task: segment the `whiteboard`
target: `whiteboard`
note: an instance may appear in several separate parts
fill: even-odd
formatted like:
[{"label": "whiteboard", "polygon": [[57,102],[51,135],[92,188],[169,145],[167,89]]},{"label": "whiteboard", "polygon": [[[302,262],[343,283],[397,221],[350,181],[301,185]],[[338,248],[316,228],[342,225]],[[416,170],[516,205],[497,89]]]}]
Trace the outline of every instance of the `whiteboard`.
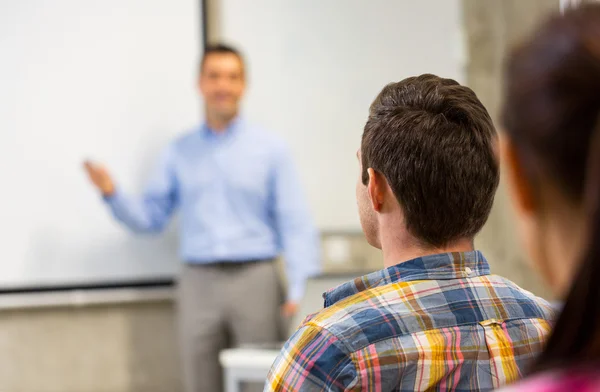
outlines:
[{"label": "whiteboard", "polygon": [[120,186],[130,192],[139,192],[160,150],[178,134],[198,123],[200,106],[195,89],[196,66],[201,46],[200,2],[195,0],[51,0],[2,0],[0,4],[0,154],[0,177],[3,182],[0,209],[2,256],[0,288],[144,279],[173,275],[178,265],[176,231],[173,223],[165,236],[139,237],[129,233],[113,220],[98,194],[89,184],[80,164],[87,157],[103,161],[115,175]]},{"label": "whiteboard", "polygon": [[225,40],[240,47],[245,53],[249,66],[249,89],[245,102],[245,115],[283,136],[290,145],[307,193],[314,216],[320,228],[328,230],[360,230],[356,208],[355,189],[359,169],[355,154],[360,144],[360,139],[370,103],[385,84],[418,74],[429,72],[464,82],[465,59],[460,0],[295,0],[291,1],[269,0],[221,0],[219,28]]}]

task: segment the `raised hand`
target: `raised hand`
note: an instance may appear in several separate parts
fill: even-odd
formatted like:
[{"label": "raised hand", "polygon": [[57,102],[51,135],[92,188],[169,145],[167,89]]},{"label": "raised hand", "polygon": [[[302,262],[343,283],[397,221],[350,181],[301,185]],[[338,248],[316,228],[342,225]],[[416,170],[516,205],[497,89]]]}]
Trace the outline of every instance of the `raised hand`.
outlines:
[{"label": "raised hand", "polygon": [[91,182],[96,186],[104,196],[111,196],[114,192],[114,184],[110,175],[104,166],[90,161],[84,161],[84,167],[89,177]]}]

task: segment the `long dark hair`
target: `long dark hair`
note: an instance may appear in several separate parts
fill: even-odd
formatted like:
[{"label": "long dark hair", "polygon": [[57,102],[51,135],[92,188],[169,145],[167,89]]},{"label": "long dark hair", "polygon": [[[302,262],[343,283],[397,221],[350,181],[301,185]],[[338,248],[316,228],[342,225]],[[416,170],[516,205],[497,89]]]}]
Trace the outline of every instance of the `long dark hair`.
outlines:
[{"label": "long dark hair", "polygon": [[514,144],[529,181],[534,185],[543,179],[554,183],[574,205],[584,206],[589,218],[587,247],[581,254],[582,259],[560,315],[544,350],[533,369],[539,371],[551,368],[596,363],[600,363],[600,138],[600,50],[600,4],[588,4],[550,18],[524,43],[513,51],[507,62],[504,105],[502,117],[503,125]]}]

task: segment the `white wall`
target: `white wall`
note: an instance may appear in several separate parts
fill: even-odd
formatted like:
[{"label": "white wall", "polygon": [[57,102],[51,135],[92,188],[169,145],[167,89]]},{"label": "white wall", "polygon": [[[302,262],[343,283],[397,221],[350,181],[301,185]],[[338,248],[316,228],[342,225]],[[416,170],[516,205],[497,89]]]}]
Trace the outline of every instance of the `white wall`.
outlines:
[{"label": "white wall", "polygon": [[[81,161],[88,157],[104,161],[116,175],[121,186],[131,192],[139,191],[159,150],[178,133],[197,123],[200,105],[193,86],[200,42],[199,9],[197,0],[111,0],[100,2],[89,0],[22,0],[0,2],[0,144],[2,191],[0,234],[4,240],[0,287],[152,277],[172,274],[177,267],[177,245],[174,226],[165,237],[139,238],[127,233],[112,220],[82,172]],[[325,1],[307,0],[221,0],[221,35],[245,51],[250,65],[250,88],[245,105],[246,116],[281,134],[290,143],[319,227],[326,229],[358,229],[354,193],[358,169],[355,155],[370,102],[385,83],[426,71],[463,80],[460,5],[458,0],[329,0]]]},{"label": "white wall", "polygon": [[237,45],[245,52],[250,69],[250,88],[245,105],[246,116],[283,135],[290,143],[318,224],[323,229],[357,229],[359,225],[355,204],[355,185],[359,170],[355,155],[370,103],[385,84],[418,74],[429,72],[464,81],[464,62],[459,0],[295,0],[291,1],[269,0],[221,0],[220,5],[220,29],[223,40]]},{"label": "white wall", "polygon": [[200,47],[200,12],[197,0],[106,0],[21,0],[0,2],[0,130],[0,178],[2,182],[0,210],[0,235],[2,239],[0,287],[149,277],[172,274],[177,266],[175,234],[159,238],[141,239],[128,234],[113,221],[85,177],[80,163],[88,156],[105,162],[115,173],[121,184],[129,191],[137,192],[157,153],[174,135],[197,123],[199,103],[194,90],[195,71]]}]

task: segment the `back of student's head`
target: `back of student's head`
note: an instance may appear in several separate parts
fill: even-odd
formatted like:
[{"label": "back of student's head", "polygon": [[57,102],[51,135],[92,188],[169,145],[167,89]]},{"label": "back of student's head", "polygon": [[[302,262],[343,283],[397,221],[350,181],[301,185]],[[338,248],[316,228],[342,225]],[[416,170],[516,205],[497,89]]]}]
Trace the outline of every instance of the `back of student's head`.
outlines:
[{"label": "back of student's head", "polygon": [[[515,186],[520,189],[519,198],[521,207],[530,215],[530,221],[535,215],[537,231],[549,233],[562,215],[564,228],[578,232],[574,224],[581,217],[581,239],[591,235],[589,241],[584,240],[567,260],[559,260],[555,265],[573,265],[574,282],[571,286],[571,275],[567,272],[567,297],[564,309],[537,367],[538,370],[556,366],[571,366],[583,361],[600,359],[600,216],[597,211],[600,194],[600,150],[598,134],[600,109],[600,5],[588,5],[550,18],[525,42],[512,53],[507,62],[503,125],[506,130],[509,149],[508,161],[515,161]],[[536,253],[540,257],[542,269],[551,268],[542,261],[557,256],[549,251],[547,244],[571,240],[563,236],[555,237]],[[562,278],[553,271],[547,270],[545,276],[557,276],[557,282]],[[568,249],[570,244],[564,244],[561,249]],[[574,237],[572,242],[577,244],[579,240]]]},{"label": "back of student's head", "polygon": [[369,180],[367,169],[371,168],[384,176],[401,207],[406,227],[411,235],[425,247],[441,248],[459,239],[472,238],[478,233],[488,218],[493,202],[499,179],[498,161],[495,154],[496,132],[489,114],[472,90],[454,81],[429,74],[412,77],[385,86],[371,106],[361,143],[362,181],[365,186]]}]

